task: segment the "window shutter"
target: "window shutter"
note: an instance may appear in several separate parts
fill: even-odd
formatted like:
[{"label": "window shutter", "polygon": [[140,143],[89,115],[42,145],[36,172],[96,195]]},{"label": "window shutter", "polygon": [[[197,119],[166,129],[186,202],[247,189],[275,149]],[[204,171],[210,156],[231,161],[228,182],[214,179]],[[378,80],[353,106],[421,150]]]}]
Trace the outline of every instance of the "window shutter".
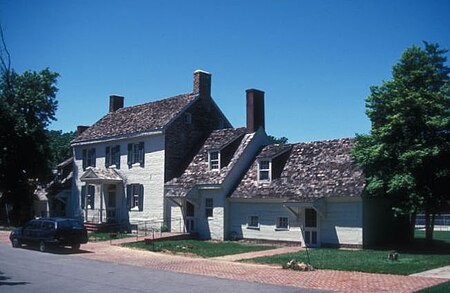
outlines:
[{"label": "window shutter", "polygon": [[143,206],[144,190],[144,186],[142,185],[140,185],[139,192],[139,211],[143,211]]},{"label": "window shutter", "polygon": [[89,185],[89,188],[90,200],[89,202],[92,210],[93,209],[95,208],[95,186],[93,185]]},{"label": "window shutter", "polygon": [[81,201],[80,205],[82,210],[84,210],[85,206],[86,192],[86,186],[82,185],[84,186],[81,186],[81,197],[80,195],[81,200],[79,201]]},{"label": "window shutter", "polygon": [[111,164],[111,149],[110,147],[106,147],[105,152],[105,167],[108,168]]},{"label": "window shutter", "polygon": [[139,162],[142,168],[144,165],[144,142],[139,142]]},{"label": "window shutter", "polygon": [[127,163],[130,168],[133,163],[132,156],[133,158],[133,144],[128,144],[128,154]]},{"label": "window shutter", "polygon": [[85,170],[87,166],[86,167],[87,163],[87,149],[83,149],[82,152],[82,169]]},{"label": "window shutter", "polygon": [[117,145],[116,147],[114,158],[117,170],[118,169],[120,169],[120,145]]},{"label": "window shutter", "polygon": [[95,167],[96,167],[96,149],[94,148],[92,148],[92,166]]},{"label": "window shutter", "polygon": [[132,185],[127,185],[127,210],[130,210],[131,206],[132,194]]}]

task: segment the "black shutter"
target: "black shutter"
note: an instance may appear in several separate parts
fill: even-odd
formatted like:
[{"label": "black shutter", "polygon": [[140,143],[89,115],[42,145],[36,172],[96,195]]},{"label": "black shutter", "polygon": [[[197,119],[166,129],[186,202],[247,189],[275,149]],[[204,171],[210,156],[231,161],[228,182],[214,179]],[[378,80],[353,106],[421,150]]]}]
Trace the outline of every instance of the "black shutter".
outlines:
[{"label": "black shutter", "polygon": [[139,185],[140,189],[139,187],[139,211],[143,211],[143,207],[144,191],[144,187],[143,185]]},{"label": "black shutter", "polygon": [[81,187],[81,197],[80,195],[81,200],[79,201],[81,201],[80,205],[82,210],[84,210],[85,206],[86,192],[86,186],[84,185],[82,186]]},{"label": "black shutter", "polygon": [[145,158],[144,151],[144,142],[139,142],[139,162],[142,168],[143,166],[144,168],[144,156]]},{"label": "black shutter", "polygon": [[127,210],[130,210],[131,209],[132,193],[132,185],[127,185]]},{"label": "black shutter", "polygon": [[83,170],[85,170],[87,166],[86,167],[87,163],[87,149],[83,149],[82,152],[82,166]]},{"label": "black shutter", "polygon": [[120,169],[120,145],[117,145],[116,148],[114,156],[114,162],[116,166],[117,169]]},{"label": "black shutter", "polygon": [[95,167],[96,167],[96,149],[94,148],[92,148],[92,166]]},{"label": "black shutter", "polygon": [[106,147],[105,152],[105,167],[108,168],[111,164],[111,149],[108,145],[108,147]]},{"label": "black shutter", "polygon": [[128,165],[130,168],[133,163],[133,144],[128,144],[128,157],[127,159]]}]

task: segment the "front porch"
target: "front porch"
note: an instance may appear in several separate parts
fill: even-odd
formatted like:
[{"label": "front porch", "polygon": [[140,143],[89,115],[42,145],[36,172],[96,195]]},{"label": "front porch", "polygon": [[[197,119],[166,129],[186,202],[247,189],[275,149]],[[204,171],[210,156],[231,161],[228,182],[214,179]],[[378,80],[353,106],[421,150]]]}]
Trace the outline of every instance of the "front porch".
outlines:
[{"label": "front porch", "polygon": [[81,189],[81,206],[83,210],[84,221],[94,229],[98,230],[109,225],[118,225],[128,223],[128,215],[126,201],[124,181],[122,177],[113,169],[102,169],[89,167],[81,177],[80,181],[85,183]]}]

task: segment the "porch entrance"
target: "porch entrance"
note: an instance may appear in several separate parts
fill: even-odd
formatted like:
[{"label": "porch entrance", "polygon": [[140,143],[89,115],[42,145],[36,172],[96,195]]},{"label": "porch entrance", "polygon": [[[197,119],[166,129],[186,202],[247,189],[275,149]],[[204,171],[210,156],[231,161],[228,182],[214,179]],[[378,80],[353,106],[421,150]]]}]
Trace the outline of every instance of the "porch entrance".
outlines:
[{"label": "porch entrance", "polygon": [[117,204],[116,191],[114,190],[112,191],[108,191],[107,195],[106,206],[107,218],[107,222],[116,222],[116,210]]}]

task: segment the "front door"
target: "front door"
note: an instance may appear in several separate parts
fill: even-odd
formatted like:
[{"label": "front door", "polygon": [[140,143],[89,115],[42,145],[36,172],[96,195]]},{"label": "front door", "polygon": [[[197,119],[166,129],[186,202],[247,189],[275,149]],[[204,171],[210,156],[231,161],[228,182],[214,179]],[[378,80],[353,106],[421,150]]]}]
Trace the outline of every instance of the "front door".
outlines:
[{"label": "front door", "polygon": [[305,220],[304,237],[305,245],[309,247],[313,247],[318,246],[319,242],[318,223],[317,213],[314,209],[310,208],[306,208],[305,211]]},{"label": "front door", "polygon": [[108,194],[106,210],[107,208],[107,222],[112,222],[116,221],[116,192],[114,191],[109,191]]},{"label": "front door", "polygon": [[190,233],[191,232],[195,232],[196,227],[195,218],[195,207],[191,202],[187,201],[186,202],[186,219],[185,223],[186,227],[186,232]]}]

